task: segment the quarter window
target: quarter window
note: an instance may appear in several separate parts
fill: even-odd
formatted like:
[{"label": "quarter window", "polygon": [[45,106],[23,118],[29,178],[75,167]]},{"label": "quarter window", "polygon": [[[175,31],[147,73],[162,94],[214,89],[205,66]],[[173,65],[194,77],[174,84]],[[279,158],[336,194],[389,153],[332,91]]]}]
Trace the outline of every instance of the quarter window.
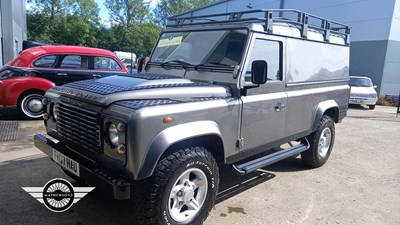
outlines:
[{"label": "quarter window", "polygon": [[258,60],[265,60],[268,65],[268,73],[267,80],[282,80],[282,74],[281,51],[281,42],[268,40],[256,39],[253,47],[248,65],[246,72],[245,81],[251,81],[251,66],[253,61]]},{"label": "quarter window", "polygon": [[88,58],[87,56],[73,55],[68,55],[64,57],[61,63],[60,68],[79,69],[88,69]]},{"label": "quarter window", "polygon": [[53,55],[46,55],[48,56],[44,56],[36,60],[33,64],[34,67],[49,68],[53,67],[57,58],[57,56]]},{"label": "quarter window", "polygon": [[111,58],[107,57],[94,57],[94,69],[99,70],[111,70],[118,71],[122,70],[121,66],[119,65],[117,61]]}]

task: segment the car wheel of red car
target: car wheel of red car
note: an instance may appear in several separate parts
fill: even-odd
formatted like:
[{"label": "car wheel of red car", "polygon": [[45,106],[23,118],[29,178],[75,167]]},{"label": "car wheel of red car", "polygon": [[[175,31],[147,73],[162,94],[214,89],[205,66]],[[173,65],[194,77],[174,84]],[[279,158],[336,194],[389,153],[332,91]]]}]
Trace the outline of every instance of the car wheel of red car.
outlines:
[{"label": "car wheel of red car", "polygon": [[31,118],[38,118],[42,116],[43,115],[44,107],[42,103],[43,96],[44,94],[43,92],[34,90],[35,91],[29,91],[20,96],[18,103],[18,106],[21,111],[27,116]]}]

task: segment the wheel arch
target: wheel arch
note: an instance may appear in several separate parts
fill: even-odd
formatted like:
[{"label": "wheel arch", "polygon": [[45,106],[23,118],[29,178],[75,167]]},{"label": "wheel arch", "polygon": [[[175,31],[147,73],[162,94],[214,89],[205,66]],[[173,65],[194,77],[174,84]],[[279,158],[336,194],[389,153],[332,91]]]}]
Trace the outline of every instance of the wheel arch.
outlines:
[{"label": "wheel arch", "polygon": [[[18,99],[17,103],[19,103],[20,100],[23,95],[29,92],[34,91],[40,92],[44,94],[47,93],[45,92],[56,85],[52,82],[46,79],[38,77],[28,77],[21,87],[20,88],[20,94],[18,95]],[[29,83],[29,85],[26,85],[26,83]]]},{"label": "wheel arch", "polygon": [[4,105],[17,105],[20,100],[22,95],[26,94],[29,91],[40,91],[44,93],[50,88],[54,87],[54,83],[48,80],[42,78],[34,77],[19,77],[15,78],[7,79],[3,81],[3,85],[0,89],[0,98],[3,98]]},{"label": "wheel arch", "polygon": [[206,148],[213,156],[217,162],[223,162],[225,158],[223,140],[221,133],[217,124],[212,121],[201,121],[199,122],[195,122],[183,124],[168,128],[159,133],[153,140],[148,149],[147,153],[142,162],[142,165],[138,172],[137,179],[143,179],[151,176],[159,160],[182,148],[193,146],[200,146]]},{"label": "wheel arch", "polygon": [[20,93],[20,95],[18,97],[17,103],[19,104],[22,99],[22,97],[26,94],[30,92],[36,92],[44,94],[42,95],[45,96],[43,95],[47,92],[41,89],[35,88],[30,88],[32,89],[28,89]]},{"label": "wheel arch", "polygon": [[319,122],[323,117],[324,115],[328,115],[329,116],[333,119],[335,123],[338,123],[339,121],[339,107],[336,101],[332,100],[328,100],[326,101],[320,102],[317,106],[314,112],[314,117],[312,129],[314,131],[317,129]]}]

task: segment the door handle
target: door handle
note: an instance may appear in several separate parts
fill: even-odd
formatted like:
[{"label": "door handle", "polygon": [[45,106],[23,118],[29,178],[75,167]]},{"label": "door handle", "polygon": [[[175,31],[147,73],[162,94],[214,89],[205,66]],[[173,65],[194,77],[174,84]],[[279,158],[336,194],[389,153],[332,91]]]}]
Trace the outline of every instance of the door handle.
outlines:
[{"label": "door handle", "polygon": [[274,107],[276,112],[280,112],[282,109],[286,107],[286,105],[285,105],[280,102],[278,102],[275,107]]},{"label": "door handle", "polygon": [[57,73],[58,76],[67,76],[67,73]]},{"label": "door handle", "polygon": [[93,78],[95,79],[103,77],[102,76],[97,74],[93,74]]}]

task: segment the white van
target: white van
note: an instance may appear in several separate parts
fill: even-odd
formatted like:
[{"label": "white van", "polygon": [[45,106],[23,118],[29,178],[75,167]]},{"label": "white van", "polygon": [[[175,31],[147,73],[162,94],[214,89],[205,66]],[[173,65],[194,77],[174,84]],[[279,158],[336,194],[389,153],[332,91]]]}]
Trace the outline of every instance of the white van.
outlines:
[{"label": "white van", "polygon": [[132,52],[114,51],[114,53],[123,63],[127,68],[129,70],[133,67],[136,61],[136,54]]}]

